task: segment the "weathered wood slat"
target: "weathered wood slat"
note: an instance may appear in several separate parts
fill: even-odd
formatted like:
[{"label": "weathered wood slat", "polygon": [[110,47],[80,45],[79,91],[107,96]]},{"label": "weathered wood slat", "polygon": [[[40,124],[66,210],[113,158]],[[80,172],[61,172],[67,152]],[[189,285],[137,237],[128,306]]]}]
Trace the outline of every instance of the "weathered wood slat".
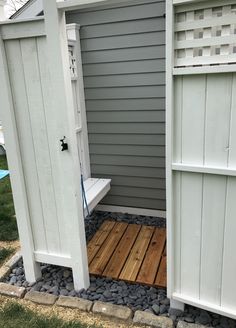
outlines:
[{"label": "weathered wood slat", "polygon": [[88,244],[87,248],[88,260],[89,265],[93,259],[106,239],[108,235],[113,228],[115,224],[115,222],[109,221],[105,221],[96,233]]},{"label": "weathered wood slat", "polygon": [[127,223],[116,223],[114,227],[111,231],[108,237],[103,244],[89,266],[89,270],[91,274],[101,275],[105,268],[107,263],[112,255],[116,247],[124,233],[128,225]]},{"label": "weathered wood slat", "polygon": [[90,274],[98,275],[115,279],[162,287],[166,287],[166,231],[165,229],[139,225],[135,224],[129,224],[111,221],[105,221],[88,244],[88,261],[90,265]]},{"label": "weathered wood slat", "polygon": [[119,279],[121,279],[129,281],[135,281],[140,268],[147,249],[153,234],[155,228],[153,227],[147,226],[143,226],[140,231],[135,244],[131,251],[131,252],[119,277]]},{"label": "weathered wood slat", "polygon": [[141,225],[132,224],[130,225],[129,225],[124,235],[112,256],[110,260],[103,273],[104,276],[113,277],[111,278],[117,279],[129,254],[132,247],[141,228]]},{"label": "weathered wood slat", "polygon": [[162,256],[161,262],[160,265],[155,282],[155,284],[156,286],[165,288],[167,284],[167,267],[166,256]]},{"label": "weathered wood slat", "polygon": [[162,229],[156,228],[150,244],[146,254],[142,265],[140,271],[136,280],[137,282],[149,284],[153,284],[156,276],[156,273],[159,267],[163,251],[165,244],[166,237],[166,233],[165,229]]}]

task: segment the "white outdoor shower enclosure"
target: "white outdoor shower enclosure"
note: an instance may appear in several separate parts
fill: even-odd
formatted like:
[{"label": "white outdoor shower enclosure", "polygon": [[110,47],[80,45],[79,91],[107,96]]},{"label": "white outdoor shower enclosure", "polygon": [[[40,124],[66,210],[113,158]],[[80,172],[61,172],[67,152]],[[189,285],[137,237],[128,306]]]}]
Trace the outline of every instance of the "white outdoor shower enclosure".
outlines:
[{"label": "white outdoor shower enclosure", "polygon": [[[167,22],[166,117],[167,228],[168,294],[172,301],[172,306],[180,307],[183,302],[236,318],[236,260],[234,256],[236,223],[236,128],[236,1],[224,0],[197,1],[193,0],[167,0]],[[126,2],[121,0],[70,0],[66,1],[44,0],[44,18],[27,21],[0,24],[0,100],[16,211],[27,279],[33,281],[40,275],[39,262],[43,262],[72,267],[75,286],[77,289],[89,286],[88,268],[83,216],[83,205],[80,187],[80,164],[76,132],[80,130],[76,125],[71,78],[69,67],[67,39],[64,12],[94,6]],[[79,30],[74,26],[69,33],[76,41],[78,54]],[[83,104],[83,91],[81,83],[76,90],[79,103]],[[61,152],[60,141],[65,135],[69,150]],[[81,148],[86,147],[86,133],[78,139],[83,142]],[[89,178],[89,166],[84,170]],[[84,158],[84,166],[89,161]],[[74,63],[72,55],[70,65]]]}]

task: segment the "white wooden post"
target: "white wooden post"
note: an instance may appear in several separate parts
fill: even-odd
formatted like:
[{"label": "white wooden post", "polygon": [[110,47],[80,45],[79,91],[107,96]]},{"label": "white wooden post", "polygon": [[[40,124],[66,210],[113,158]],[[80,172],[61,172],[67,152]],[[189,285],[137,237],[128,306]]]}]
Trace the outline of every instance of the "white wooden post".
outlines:
[{"label": "white wooden post", "polygon": [[0,34],[0,83],[1,87],[0,89],[1,107],[0,116],[3,122],[4,131],[8,163],[10,171],[11,184],[13,190],[14,202],[18,225],[18,227],[21,243],[24,264],[26,279],[30,282],[35,282],[41,275],[40,267],[39,263],[36,263],[34,256],[34,248],[32,232],[30,222],[30,214],[29,212],[27,195],[23,170],[22,165],[21,156],[15,120],[14,106],[13,104],[11,88],[9,78],[6,58],[3,41]]},{"label": "white wooden post", "polygon": [[83,206],[80,183],[80,169],[76,136],[75,131],[75,118],[73,104],[73,99],[69,66],[68,49],[65,19],[65,13],[57,11],[57,5],[55,0],[44,0],[45,29],[47,38],[48,56],[51,76],[53,77],[53,90],[52,99],[53,107],[51,115],[57,117],[61,125],[55,129],[61,133],[61,137],[66,136],[69,144],[69,150],[61,153],[61,177],[64,189],[64,199],[62,199],[64,211],[64,215],[68,218],[68,237],[71,243],[71,257],[74,282],[74,286],[76,290],[89,287],[89,279],[87,253],[83,213]]},{"label": "white wooden post", "polygon": [[166,212],[167,220],[167,294],[170,299],[170,306],[177,309],[184,310],[184,303],[182,303],[172,299],[172,295],[174,291],[175,266],[174,259],[174,242],[173,244],[175,230],[174,226],[173,217],[173,193],[172,170],[172,165],[173,133],[172,135],[173,127],[173,107],[173,78],[174,56],[174,46],[173,48],[174,40],[174,23],[173,1],[166,1],[166,184],[167,208]]},{"label": "white wooden post", "polygon": [[82,62],[81,54],[80,35],[80,24],[68,24],[66,27],[67,31],[68,39],[74,41],[74,51],[76,60],[77,72],[77,77],[75,81],[71,83],[76,83],[76,93],[78,101],[76,111],[80,110],[80,119],[81,119],[80,123],[81,131],[77,131],[79,134],[80,142],[79,147],[81,147],[81,157],[83,172],[82,172],[84,180],[85,180],[91,177],[90,164],[89,150],[88,137],[87,125],[86,110],[85,104],[84,87],[83,77]]}]

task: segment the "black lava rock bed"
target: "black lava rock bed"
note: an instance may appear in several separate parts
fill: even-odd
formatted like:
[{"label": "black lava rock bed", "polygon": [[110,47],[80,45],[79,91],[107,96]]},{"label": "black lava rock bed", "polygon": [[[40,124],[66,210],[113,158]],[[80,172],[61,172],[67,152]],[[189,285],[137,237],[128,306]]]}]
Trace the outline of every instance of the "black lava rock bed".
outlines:
[{"label": "black lava rock bed", "polygon": [[[169,300],[166,296],[166,290],[162,288],[156,288],[147,286],[143,286],[139,284],[132,284],[122,281],[118,281],[108,278],[90,276],[90,287],[86,290],[75,292],[73,282],[72,273],[72,269],[43,264],[41,265],[42,277],[37,283],[29,284],[25,279],[24,269],[22,260],[20,260],[17,265],[6,278],[6,282],[10,284],[25,287],[27,291],[32,290],[58,295],[77,297],[93,301],[97,300],[130,307],[133,311],[140,310],[147,311],[159,315],[171,317],[174,321],[183,320],[189,323],[196,323],[208,326],[220,328],[231,328],[236,327],[236,321],[225,317],[189,306],[186,306],[184,313],[178,310],[170,309],[170,305]],[[90,218],[85,219],[86,240],[89,241],[104,221],[110,219],[132,223],[149,225],[161,227],[165,227],[165,219],[142,216],[102,212],[94,212]]]}]

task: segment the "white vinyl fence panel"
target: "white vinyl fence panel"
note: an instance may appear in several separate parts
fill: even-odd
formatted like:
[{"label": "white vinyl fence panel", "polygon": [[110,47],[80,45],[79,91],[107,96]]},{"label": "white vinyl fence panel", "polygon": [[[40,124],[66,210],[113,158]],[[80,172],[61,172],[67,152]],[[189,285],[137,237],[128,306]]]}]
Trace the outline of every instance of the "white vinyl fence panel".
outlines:
[{"label": "white vinyl fence panel", "polygon": [[[6,143],[15,201],[16,212],[23,250],[27,278],[32,281],[36,279],[39,273],[33,273],[27,264],[27,258],[33,258],[33,263],[42,262],[71,267],[74,271],[74,278],[75,288],[79,289],[88,285],[88,272],[82,200],[80,182],[80,167],[75,129],[75,121],[67,45],[66,38],[54,42],[55,54],[51,49],[48,35],[46,35],[47,26],[42,18],[37,20],[4,24],[0,26],[0,73],[2,81],[9,88],[1,93],[1,105],[3,109],[3,122],[6,135]],[[60,140],[65,136],[69,147],[68,151],[61,151],[61,145]],[[65,22],[60,18],[60,27],[66,37]],[[22,214],[22,209],[28,212],[28,217]],[[17,177],[22,176],[21,183]],[[17,148],[17,152],[13,149],[12,145]],[[58,28],[55,21],[53,27]]]},{"label": "white vinyl fence panel", "polygon": [[[195,305],[236,318],[236,259],[234,252],[236,245],[235,233],[236,229],[236,204],[235,200],[236,188],[236,77],[235,69],[236,57],[235,47],[236,43],[235,25],[236,19],[235,9],[236,1],[207,1],[203,3],[196,1],[189,4],[167,7],[169,18],[173,29],[172,40],[169,44],[173,57],[168,59],[172,66],[169,72],[171,81],[167,81],[167,91],[172,99],[168,104],[167,112],[168,120],[167,124],[168,138],[167,151],[168,155],[167,164],[168,184],[167,189],[169,222],[168,245],[168,288],[169,296],[174,300]],[[217,73],[218,68],[223,65],[221,73]]]}]

